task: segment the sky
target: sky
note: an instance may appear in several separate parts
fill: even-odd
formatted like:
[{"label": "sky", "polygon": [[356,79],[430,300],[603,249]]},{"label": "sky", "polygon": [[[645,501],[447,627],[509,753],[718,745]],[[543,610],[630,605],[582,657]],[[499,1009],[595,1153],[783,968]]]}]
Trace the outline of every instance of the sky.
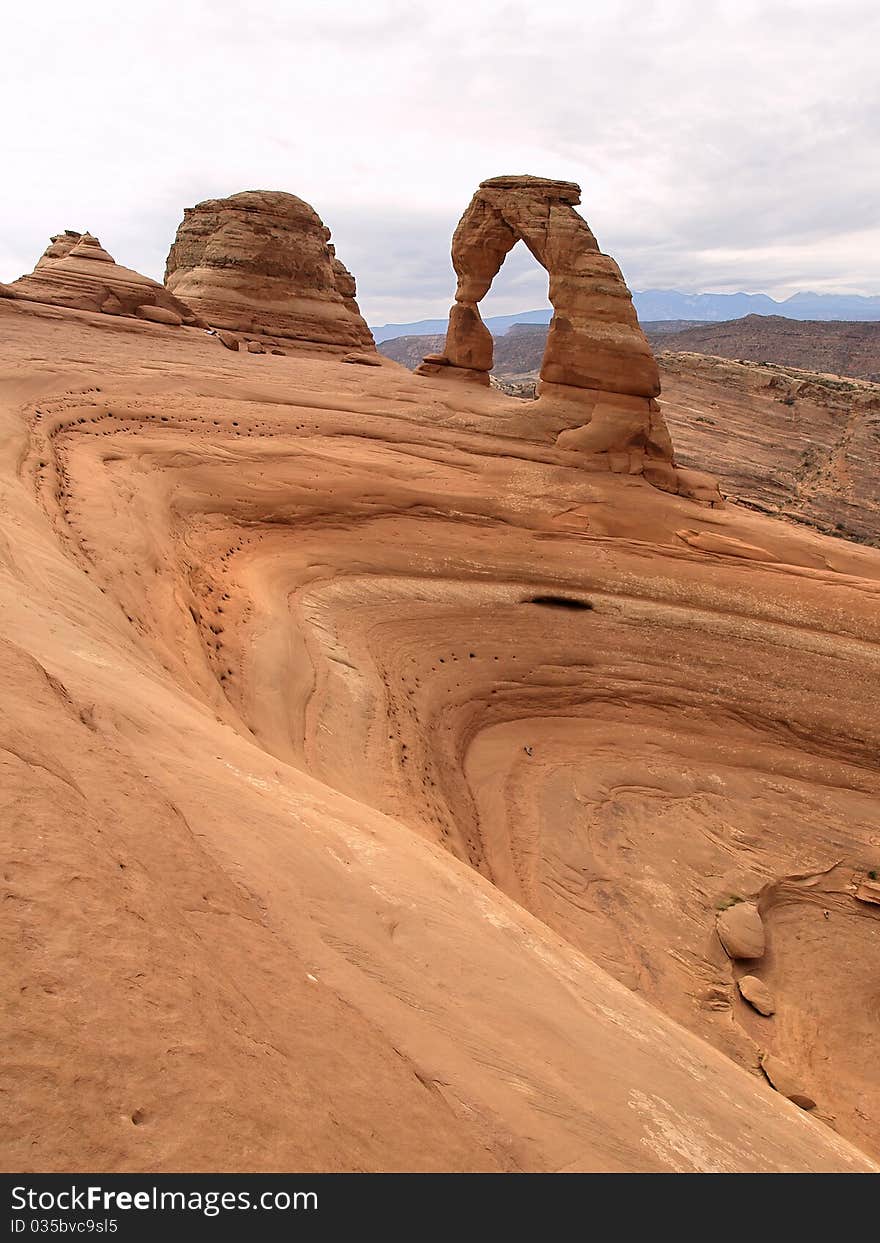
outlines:
[{"label": "sky", "polygon": [[[545,0],[264,0],[257,6],[222,0],[153,0],[133,6],[105,0],[32,0],[9,7],[3,19],[0,281],[30,271],[52,234],[67,228],[94,232],[118,261],[159,279],[184,206],[249,188],[288,190],[311,203],[331,230],[340,257],[357,277],[360,307],[371,325],[445,315],[455,289],[448,248],[453,228],[481,179],[522,172],[576,181],[583,187],[582,211],[605,251],[615,256],[632,288],[764,292],[781,298],[799,290],[880,295],[880,7],[875,0]],[[506,314],[546,305],[547,276],[520,244],[511,254],[483,305],[485,314]]]}]

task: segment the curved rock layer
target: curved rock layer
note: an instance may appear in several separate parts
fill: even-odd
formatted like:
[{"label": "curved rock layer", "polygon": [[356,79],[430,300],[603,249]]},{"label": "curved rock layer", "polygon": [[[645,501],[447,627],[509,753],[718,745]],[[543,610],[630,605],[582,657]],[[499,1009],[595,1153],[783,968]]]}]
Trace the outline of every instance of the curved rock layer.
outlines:
[{"label": "curved rock layer", "polygon": [[54,236],[32,272],[0,290],[1,295],[76,309],[115,315],[136,316],[171,325],[198,323],[198,318],[189,306],[173,295],[161,284],[133,270],[118,265],[95,236],[69,230]]},{"label": "curved rock layer", "polygon": [[658,488],[708,500],[720,500],[714,481],[675,469],[672,444],[656,398],[660,392],[659,372],[649,343],[639,325],[630,294],[616,261],[601,252],[591,229],[574,209],[581,199],[577,184],[529,176],[504,176],[483,181],[456,228],[452,243],[452,259],[458,282],[442,355],[427,355],[416,374],[473,380],[488,385],[493,361],[493,338],[481,319],[477,304],[486,295],[507,254],[521,240],[549,273],[549,299],[554,309],[540,373],[540,400],[571,410],[571,426],[560,433],[557,444],[568,451],[602,456],[615,473],[642,474]]},{"label": "curved rock layer", "polygon": [[313,209],[301,199],[283,192],[250,191],[188,207],[168,256],[165,279],[167,287],[194,307],[211,326],[335,346],[373,348],[372,336],[355,302],[356,286],[354,278],[336,256],[329,232]]},{"label": "curved rock layer", "polygon": [[[4,626],[0,720],[4,901],[5,1047],[27,1051],[15,1068],[0,1137],[10,1169],[868,1170],[879,1147],[875,951],[880,909],[852,891],[876,867],[880,555],[735,508],[712,511],[569,456],[536,436],[524,404],[486,389],[427,385],[400,369],[348,367],[333,359],[235,355],[201,336],[98,328],[61,313],[42,319],[0,302],[7,372],[0,407],[0,597]],[[741,963],[728,958],[715,932],[719,912],[741,900],[757,907],[765,935],[764,956]],[[772,1017],[757,1013],[736,986],[744,974],[764,981],[776,1001]]]}]

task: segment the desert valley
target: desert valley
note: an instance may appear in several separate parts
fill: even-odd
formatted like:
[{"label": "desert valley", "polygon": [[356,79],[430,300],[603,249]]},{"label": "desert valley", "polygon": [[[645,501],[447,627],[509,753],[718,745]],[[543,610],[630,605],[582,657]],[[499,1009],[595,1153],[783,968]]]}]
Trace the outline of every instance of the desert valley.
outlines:
[{"label": "desert valley", "polygon": [[[186,209],[161,284],[130,269],[89,233],[58,233],[30,275],[0,287],[0,614],[2,618],[3,1043],[8,1055],[2,1149],[7,1168],[30,1170],[877,1172],[880,1159],[880,711],[880,384],[870,331],[832,334],[762,354],[726,324],[642,331],[617,262],[599,249],[573,183],[515,175],[482,182],[452,238],[457,287],[445,338],[376,345],[318,213],[291,193],[251,191]],[[492,339],[478,308],[509,251],[521,241],[548,271],[553,322]]]}]

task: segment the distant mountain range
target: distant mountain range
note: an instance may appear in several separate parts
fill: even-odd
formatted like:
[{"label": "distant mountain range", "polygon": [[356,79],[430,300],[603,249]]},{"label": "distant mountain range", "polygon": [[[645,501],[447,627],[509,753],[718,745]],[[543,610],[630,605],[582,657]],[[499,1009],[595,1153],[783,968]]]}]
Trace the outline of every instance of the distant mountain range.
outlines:
[{"label": "distant mountain range", "polygon": [[[383,341],[403,336],[420,336],[445,334],[447,326],[447,318],[430,319],[404,324],[390,324],[378,327],[371,327],[371,331],[377,344]],[[484,322],[495,337],[502,336],[515,324],[549,324],[552,314],[552,309],[545,309],[522,312],[512,315],[487,317]]]},{"label": "distant mountain range", "polygon": [[[850,321],[797,321],[787,317],[751,315],[720,323],[701,321],[640,321],[655,351],[685,352],[794,367],[810,371],[880,381],[880,322]],[[496,338],[493,373],[497,377],[513,380],[536,375],[541,366],[547,337],[547,324],[515,324]],[[380,352],[413,370],[426,354],[443,349],[443,334],[405,336],[380,343]]]},{"label": "distant mountain range", "polygon": [[650,320],[681,319],[722,322],[754,315],[773,315],[796,320],[823,321],[880,321],[880,296],[821,294],[813,292],[799,292],[782,301],[777,301],[765,294],[683,294],[673,290],[648,290],[634,293],[634,302],[640,319]]},{"label": "distant mountain range", "polygon": [[[800,292],[779,302],[765,294],[716,294],[710,293],[686,294],[673,290],[647,290],[634,292],[633,299],[638,315],[642,321],[683,320],[703,322],[729,321],[751,315],[774,315],[797,320],[826,321],[880,321],[880,296],[841,295]],[[444,318],[371,327],[376,343],[402,336],[444,334],[448,320]],[[547,324],[553,314],[550,308],[502,316],[490,316],[485,321],[494,336],[502,336],[515,324]]]}]

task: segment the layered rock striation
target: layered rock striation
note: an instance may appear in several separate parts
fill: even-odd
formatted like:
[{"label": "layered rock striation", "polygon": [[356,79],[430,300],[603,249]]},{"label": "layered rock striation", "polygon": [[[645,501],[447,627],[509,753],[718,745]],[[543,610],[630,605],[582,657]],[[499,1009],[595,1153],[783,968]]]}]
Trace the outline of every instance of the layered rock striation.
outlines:
[{"label": "layered rock striation", "polygon": [[80,310],[138,317],[169,325],[199,323],[198,318],[191,308],[157,282],[146,276],[118,264],[94,235],[69,230],[52,237],[49,245],[32,272],[0,290],[3,295]]},{"label": "layered rock striation", "polygon": [[662,489],[712,501],[720,499],[714,481],[674,467],[672,443],[656,399],[660,392],[659,372],[650,345],[640,327],[629,290],[614,259],[602,253],[588,224],[574,209],[580,201],[580,188],[574,183],[527,176],[503,176],[483,181],[455,230],[451,256],[458,280],[443,353],[427,355],[417,374],[467,379],[488,385],[493,361],[493,338],[481,319],[477,305],[488,291],[508,252],[521,240],[549,273],[549,297],[554,309],[541,369],[540,395],[545,405],[556,404],[560,413],[556,442],[559,448],[592,455],[604,455],[610,469],[618,473],[642,474]]},{"label": "layered rock striation", "polygon": [[224,199],[208,200],[186,210],[168,257],[165,276],[167,288],[186,301],[214,327],[256,333],[333,346],[374,349],[372,337],[355,301],[356,281],[335,254],[329,232],[315,211],[300,198],[284,192],[246,191]]}]

